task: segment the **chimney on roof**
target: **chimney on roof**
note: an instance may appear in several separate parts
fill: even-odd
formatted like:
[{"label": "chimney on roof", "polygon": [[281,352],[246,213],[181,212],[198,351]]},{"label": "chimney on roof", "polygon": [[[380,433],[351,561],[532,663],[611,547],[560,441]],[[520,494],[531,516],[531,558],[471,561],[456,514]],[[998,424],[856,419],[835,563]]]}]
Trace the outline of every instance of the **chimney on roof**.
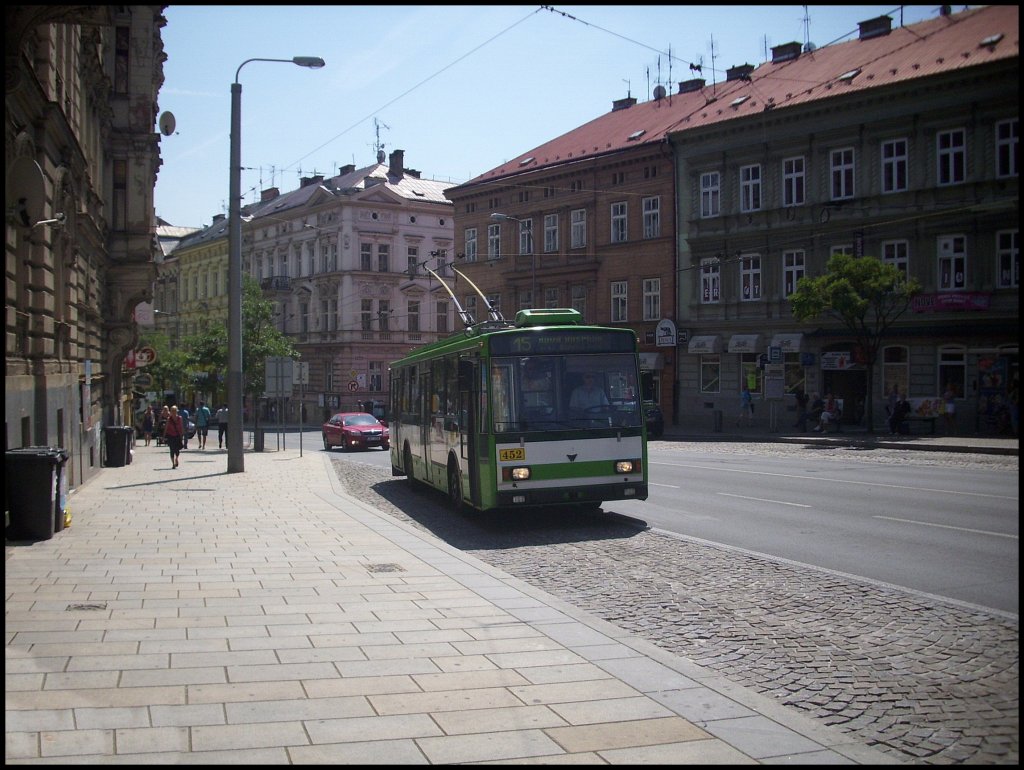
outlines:
[{"label": "chimney on roof", "polygon": [[223,214],[217,214],[213,216],[212,224],[215,224],[225,219],[225,215]]},{"label": "chimney on roof", "polygon": [[389,154],[389,167],[388,171],[389,175],[399,176],[403,176],[404,172],[404,150],[396,149]]},{"label": "chimney on roof", "polygon": [[355,164],[347,164],[339,168],[338,173],[339,176],[353,172],[355,169]]},{"label": "chimney on roof", "polygon": [[678,94],[686,93],[698,91],[704,88],[706,80],[700,78],[693,79],[679,82],[678,87]]},{"label": "chimney on roof", "polygon": [[300,189],[313,184],[318,184],[324,180],[324,175],[316,175],[311,177],[305,177],[301,178],[300,183]]},{"label": "chimney on roof", "polygon": [[798,58],[801,52],[801,44],[797,41],[788,43],[772,47],[772,64],[780,63]]},{"label": "chimney on roof", "polygon": [[859,39],[864,40],[886,35],[890,33],[892,20],[889,16],[884,15],[872,19],[860,22],[859,27],[860,32]]},{"label": "chimney on roof", "polygon": [[939,11],[940,16],[947,16],[951,15],[952,11],[951,5],[941,5]]},{"label": "chimney on roof", "polygon": [[280,195],[279,189],[275,187],[272,187],[261,191],[261,195],[260,202],[263,203],[274,199]]},{"label": "chimney on roof", "polygon": [[748,64],[743,64],[728,69],[726,73],[726,78],[727,82],[737,80],[749,80],[750,75],[754,69],[754,65]]},{"label": "chimney on roof", "polygon": [[613,101],[612,112],[628,108],[636,104],[637,99],[633,97],[628,97]]}]

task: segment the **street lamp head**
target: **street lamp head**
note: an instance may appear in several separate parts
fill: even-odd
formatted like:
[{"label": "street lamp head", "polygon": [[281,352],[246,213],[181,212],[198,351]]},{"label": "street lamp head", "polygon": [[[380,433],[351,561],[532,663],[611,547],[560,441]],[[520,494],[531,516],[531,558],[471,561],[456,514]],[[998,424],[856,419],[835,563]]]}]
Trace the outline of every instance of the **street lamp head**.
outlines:
[{"label": "street lamp head", "polygon": [[319,57],[313,57],[299,56],[292,59],[292,60],[296,65],[313,69],[318,69],[325,66],[325,61]]},{"label": "street lamp head", "polygon": [[493,220],[500,221],[521,221],[520,219],[503,213],[493,212],[489,217]]}]

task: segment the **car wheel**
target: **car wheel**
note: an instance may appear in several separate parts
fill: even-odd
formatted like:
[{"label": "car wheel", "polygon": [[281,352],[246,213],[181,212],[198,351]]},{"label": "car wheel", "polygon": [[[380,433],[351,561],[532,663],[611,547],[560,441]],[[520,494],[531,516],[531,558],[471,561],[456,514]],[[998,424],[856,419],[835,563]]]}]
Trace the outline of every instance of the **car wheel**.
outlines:
[{"label": "car wheel", "polygon": [[331,447],[328,441],[326,434],[322,434],[322,436],[324,451],[330,451]]}]

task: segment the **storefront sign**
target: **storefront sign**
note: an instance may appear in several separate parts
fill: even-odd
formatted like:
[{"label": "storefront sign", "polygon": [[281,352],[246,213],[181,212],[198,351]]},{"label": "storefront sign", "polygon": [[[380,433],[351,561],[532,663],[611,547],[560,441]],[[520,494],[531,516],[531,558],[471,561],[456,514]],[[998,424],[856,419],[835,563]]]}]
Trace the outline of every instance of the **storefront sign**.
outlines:
[{"label": "storefront sign", "polygon": [[853,368],[855,363],[850,352],[846,351],[844,352],[823,352],[821,355],[821,368],[824,370],[845,370]]},{"label": "storefront sign", "polygon": [[656,346],[675,346],[677,338],[677,330],[673,321],[669,319],[662,319],[657,325],[655,332],[655,342]]},{"label": "storefront sign", "polygon": [[982,292],[950,292],[948,293],[941,293],[919,294],[911,299],[911,310],[918,313],[925,312],[958,311],[971,311],[986,310],[990,309],[991,294]]}]

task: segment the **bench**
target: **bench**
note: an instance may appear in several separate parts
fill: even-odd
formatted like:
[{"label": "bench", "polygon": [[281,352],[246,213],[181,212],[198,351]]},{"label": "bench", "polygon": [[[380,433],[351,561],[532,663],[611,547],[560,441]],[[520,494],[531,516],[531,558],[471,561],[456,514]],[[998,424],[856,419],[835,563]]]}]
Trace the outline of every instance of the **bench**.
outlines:
[{"label": "bench", "polygon": [[913,425],[928,425],[930,435],[934,435],[936,419],[944,413],[944,403],[942,399],[937,397],[913,397],[907,399],[911,408],[910,413],[903,418],[899,427],[899,433],[911,434]]},{"label": "bench", "polygon": [[[831,426],[834,433],[842,432],[842,422],[844,399],[835,399],[836,408],[835,413],[835,418],[828,421],[822,431],[823,434],[828,432]],[[821,411],[817,411],[810,416],[816,422],[820,422]]]},{"label": "bench", "polygon": [[910,414],[901,421],[901,427],[906,424],[907,428],[907,433],[911,433],[911,427],[916,424],[928,424],[930,434],[935,434],[935,426],[936,416],[925,416]]}]

